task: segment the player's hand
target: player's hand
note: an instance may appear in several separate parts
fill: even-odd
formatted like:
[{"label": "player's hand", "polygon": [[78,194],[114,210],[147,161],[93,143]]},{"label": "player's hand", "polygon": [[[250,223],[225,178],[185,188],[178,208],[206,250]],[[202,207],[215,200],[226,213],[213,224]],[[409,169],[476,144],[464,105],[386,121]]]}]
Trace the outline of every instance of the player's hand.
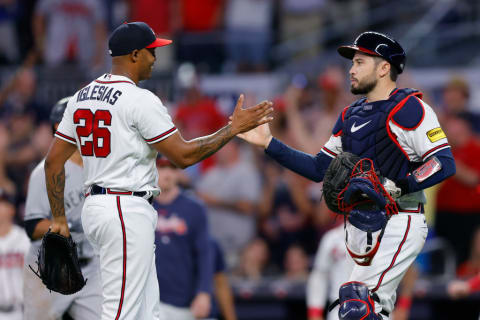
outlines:
[{"label": "player's hand", "polygon": [[231,117],[230,116],[232,130],[235,135],[244,132],[248,131],[258,126],[269,122],[273,119],[272,115],[273,109],[272,107],[273,103],[269,101],[263,101],[256,105],[252,107],[248,108],[243,108],[244,95],[242,94],[239,98],[236,105],[233,113]]},{"label": "player's hand", "polygon": [[190,309],[190,310],[195,318],[198,319],[205,318],[209,315],[211,307],[211,299],[209,294],[207,293],[202,292],[197,294],[191,304]]},{"label": "player's hand", "polygon": [[51,232],[60,234],[66,237],[70,237],[70,233],[67,221],[65,216],[61,217],[58,217],[53,219],[50,229]]},{"label": "player's hand", "polygon": [[385,189],[395,201],[397,199],[401,196],[402,190],[398,187],[396,186],[395,182],[385,177],[383,185]]},{"label": "player's hand", "polygon": [[469,284],[465,281],[455,280],[451,282],[450,282],[447,288],[447,291],[449,295],[450,296],[455,299],[456,299],[467,296],[470,292]]},{"label": "player's hand", "polygon": [[273,137],[271,133],[270,128],[268,123],[265,123],[249,131],[243,133],[237,134],[237,138],[238,137],[252,144],[266,149],[270,143]]}]

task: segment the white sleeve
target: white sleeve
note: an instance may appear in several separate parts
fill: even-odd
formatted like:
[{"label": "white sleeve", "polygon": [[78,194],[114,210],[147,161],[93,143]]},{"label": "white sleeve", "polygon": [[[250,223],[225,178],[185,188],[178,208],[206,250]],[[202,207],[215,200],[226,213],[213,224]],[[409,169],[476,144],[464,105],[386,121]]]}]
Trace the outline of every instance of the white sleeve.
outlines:
[{"label": "white sleeve", "polygon": [[59,125],[55,134],[56,137],[76,145],[75,132],[75,128],[73,118],[73,102],[76,98],[76,95],[70,99],[64,112],[62,120]]},{"label": "white sleeve", "polygon": [[417,99],[423,108],[424,112],[424,117],[420,124],[414,130],[406,130],[394,122],[392,120],[389,124],[391,131],[397,136],[398,142],[403,150],[408,156],[411,161],[423,162],[426,158],[439,151],[446,148],[450,148],[445,134],[440,126],[437,116],[431,107],[420,99]]},{"label": "white sleeve", "polygon": [[44,170],[43,162],[32,171],[29,179],[27,197],[26,196],[25,215],[24,220],[51,218],[51,213],[46,187]]},{"label": "white sleeve", "polygon": [[329,156],[335,159],[337,155],[343,152],[342,146],[341,137],[340,135],[331,135],[331,136],[324,146],[321,150],[321,152],[322,152]]},{"label": "white sleeve", "polygon": [[159,98],[149,91],[144,89],[145,94],[142,96],[142,100],[137,105],[137,109],[133,114],[133,119],[134,125],[148,144],[153,144],[161,141],[173,134],[177,130],[166,108],[162,103]]},{"label": "white sleeve", "polygon": [[330,243],[328,235],[327,233],[322,240],[316,254],[314,264],[307,283],[307,308],[319,308],[324,309],[327,299],[329,279],[328,278],[329,270],[332,265],[332,260],[329,254],[330,250]]}]

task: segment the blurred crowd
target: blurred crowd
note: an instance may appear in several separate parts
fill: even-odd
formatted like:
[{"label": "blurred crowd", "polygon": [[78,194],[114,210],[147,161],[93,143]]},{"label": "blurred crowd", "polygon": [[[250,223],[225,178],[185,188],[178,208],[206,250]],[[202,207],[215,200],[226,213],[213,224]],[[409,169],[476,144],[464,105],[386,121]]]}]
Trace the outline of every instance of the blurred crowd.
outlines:
[{"label": "blurred crowd", "polygon": [[[284,41],[308,29],[320,34],[322,19],[341,20],[353,11],[370,6],[376,1],[282,0],[163,0],[29,0],[23,1],[1,0],[0,8],[0,62],[6,66],[17,65],[18,69],[13,75],[3,80],[0,87],[0,189],[10,195],[16,211],[13,217],[0,205],[0,230],[12,221],[21,227],[29,173],[45,155],[52,140],[52,130],[48,118],[51,107],[36,100],[39,79],[34,64],[58,69],[67,64],[91,75],[97,75],[108,70],[109,60],[106,50],[107,37],[112,28],[125,21],[145,21],[160,35],[175,38],[175,45],[157,50],[157,68],[167,70],[185,60],[195,64],[196,72],[247,72],[264,73],[274,69],[269,51],[274,42]],[[228,144],[215,155],[199,164],[180,173],[179,181],[183,188],[192,190],[207,205],[210,232],[219,242],[225,254],[228,273],[234,278],[247,279],[253,284],[264,279],[280,277],[294,283],[307,281],[313,258],[324,233],[344,222],[329,211],[322,199],[322,185],[306,180],[271,161],[262,151],[246,145],[238,139]],[[479,100],[475,102],[467,80],[460,75],[455,75],[435,92],[425,92],[425,100],[434,108],[447,135],[456,161],[457,174],[428,193],[430,238],[445,238],[449,252],[453,252],[459,278],[470,278],[480,273],[480,134]],[[346,84],[347,69],[331,64],[316,75],[297,74],[274,98],[275,119],[272,125],[272,134],[288,144],[307,153],[317,153],[330,136],[333,125],[342,109],[354,100]],[[214,132],[226,123],[231,110],[222,106],[220,101],[202,91],[198,78],[193,77],[180,91],[178,96],[165,102],[180,132],[187,139]],[[346,38],[367,27],[367,21],[352,19]],[[304,56],[320,54],[321,48],[314,46],[300,53]],[[419,261],[420,270],[429,271],[425,262]]]}]

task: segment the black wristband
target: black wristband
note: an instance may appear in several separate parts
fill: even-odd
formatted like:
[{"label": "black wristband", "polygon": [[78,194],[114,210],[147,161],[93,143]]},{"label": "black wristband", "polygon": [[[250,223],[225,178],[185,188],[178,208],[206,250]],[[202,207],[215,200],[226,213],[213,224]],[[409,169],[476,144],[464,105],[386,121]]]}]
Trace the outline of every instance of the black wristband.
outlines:
[{"label": "black wristband", "polygon": [[409,190],[409,185],[408,178],[403,178],[396,181],[395,182],[396,186],[400,188],[401,190],[401,196],[405,195],[406,194],[410,193]]}]

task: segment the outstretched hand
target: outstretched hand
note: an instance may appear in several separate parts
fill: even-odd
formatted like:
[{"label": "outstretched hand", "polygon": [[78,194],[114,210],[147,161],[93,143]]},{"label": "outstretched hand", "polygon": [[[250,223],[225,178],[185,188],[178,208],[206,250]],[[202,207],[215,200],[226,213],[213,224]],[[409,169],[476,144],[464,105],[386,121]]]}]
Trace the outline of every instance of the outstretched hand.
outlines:
[{"label": "outstretched hand", "polygon": [[230,118],[231,122],[232,130],[235,135],[248,131],[263,124],[265,124],[273,120],[272,113],[273,113],[272,102],[268,101],[263,101],[256,105],[252,107],[248,108],[243,108],[244,96],[245,95],[241,94],[238,100],[233,113]]},{"label": "outstretched hand", "polygon": [[242,133],[238,134],[237,137],[241,138],[249,143],[266,149],[270,143],[273,137],[271,133],[270,128],[268,123],[265,123],[249,131]]}]

